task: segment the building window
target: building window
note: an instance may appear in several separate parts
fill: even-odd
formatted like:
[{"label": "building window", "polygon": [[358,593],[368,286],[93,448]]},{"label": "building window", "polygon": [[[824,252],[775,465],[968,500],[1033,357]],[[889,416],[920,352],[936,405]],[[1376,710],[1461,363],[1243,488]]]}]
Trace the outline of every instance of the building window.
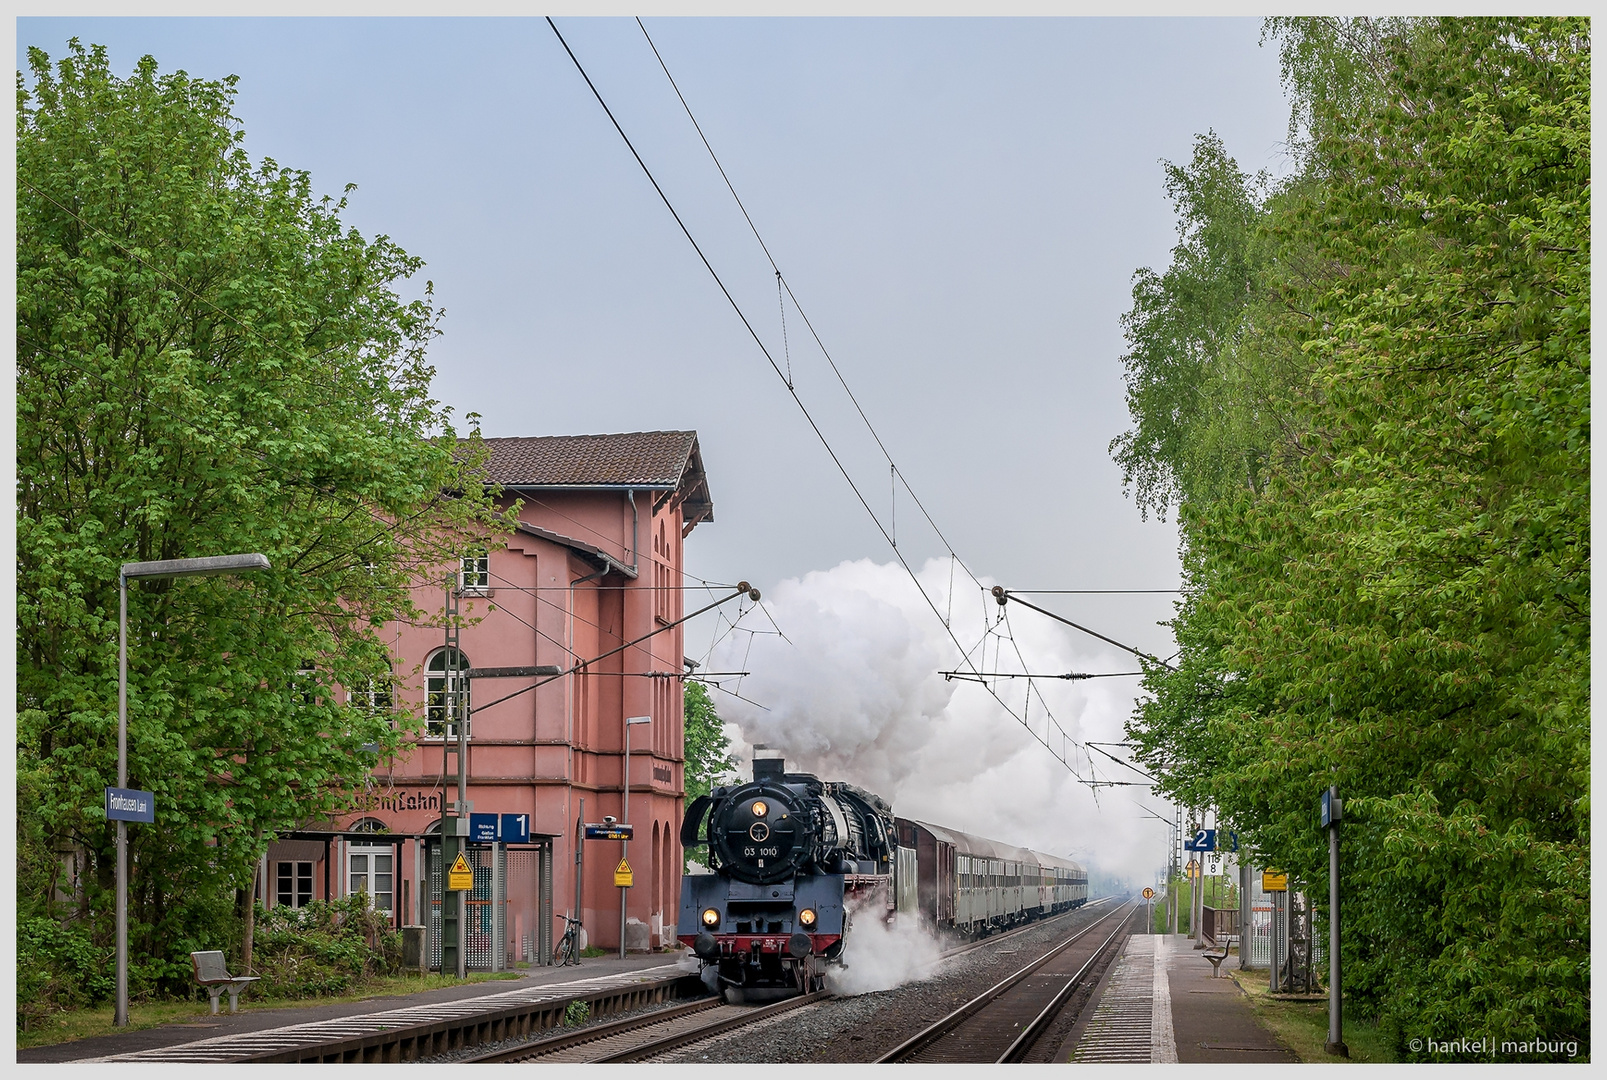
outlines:
[{"label": "building window", "polygon": [[279,861],[277,865],[276,882],[276,902],[279,906],[303,908],[313,900],[313,874],[314,864],[310,862]]},{"label": "building window", "polygon": [[464,593],[486,593],[490,588],[489,555],[483,548],[465,554],[461,560],[459,587]]},{"label": "building window", "polygon": [[361,680],[348,692],[348,702],[352,707],[375,713],[383,712],[388,713],[393,710],[393,676],[388,674],[375,679],[371,678]]},{"label": "building window", "polygon": [[318,705],[316,665],[313,660],[307,659],[300,662],[297,670],[292,676],[292,698],[296,704],[306,706]]},{"label": "building window", "polygon": [[429,660],[426,669],[427,713],[427,733],[430,738],[458,739],[457,724],[463,722],[467,731],[469,724],[471,681],[464,674],[470,667],[468,659],[461,651],[450,652],[442,648]]},{"label": "building window", "polygon": [[352,847],[349,851],[349,894],[367,893],[372,908],[388,915],[392,913],[393,895],[393,872],[394,850],[387,847],[374,847],[364,848]]}]

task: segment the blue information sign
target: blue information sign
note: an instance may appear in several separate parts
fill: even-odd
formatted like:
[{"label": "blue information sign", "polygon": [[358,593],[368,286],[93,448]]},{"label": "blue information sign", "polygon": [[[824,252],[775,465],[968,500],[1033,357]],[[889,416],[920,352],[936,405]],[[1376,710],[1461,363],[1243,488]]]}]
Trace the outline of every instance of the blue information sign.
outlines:
[{"label": "blue information sign", "polygon": [[529,842],[530,830],[530,814],[501,814],[500,819],[500,838],[503,843],[512,843],[523,844]]},{"label": "blue information sign", "polygon": [[1212,852],[1216,850],[1216,829],[1201,829],[1196,831],[1192,837],[1185,840],[1184,849],[1189,851]]},{"label": "blue information sign", "polygon": [[1323,791],[1321,806],[1321,825],[1325,828],[1340,822],[1342,814],[1342,799],[1334,797],[1331,789]]},{"label": "blue information sign", "polygon": [[495,843],[498,839],[498,815],[490,813],[471,813],[469,817],[470,821],[470,830],[469,841],[476,843]]},{"label": "blue information sign", "polygon": [[155,817],[154,794],[144,791],[106,787],[105,792],[105,807],[107,819],[135,822],[154,823]]}]

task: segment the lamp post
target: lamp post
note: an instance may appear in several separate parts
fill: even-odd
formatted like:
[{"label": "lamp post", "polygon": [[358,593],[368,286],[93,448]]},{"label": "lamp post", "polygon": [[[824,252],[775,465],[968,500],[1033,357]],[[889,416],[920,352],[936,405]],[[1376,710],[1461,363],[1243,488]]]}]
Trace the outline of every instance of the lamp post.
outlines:
[{"label": "lamp post", "polygon": [[[624,761],[622,777],[622,823],[629,826],[630,820],[628,811],[629,797],[630,735],[630,727],[651,722],[651,716],[626,717],[624,729]],[[620,886],[620,958],[625,959],[627,954],[626,943],[628,886]],[[622,840],[622,863],[628,864],[628,854],[629,840]]]},{"label": "lamp post", "polygon": [[[119,617],[118,788],[127,788],[127,600],[129,581],[192,576],[220,576],[270,568],[269,560],[261,554],[233,555],[122,564],[119,575],[120,609]],[[116,994],[114,1026],[125,1027],[128,1021],[127,822],[118,819],[116,837]]]}]

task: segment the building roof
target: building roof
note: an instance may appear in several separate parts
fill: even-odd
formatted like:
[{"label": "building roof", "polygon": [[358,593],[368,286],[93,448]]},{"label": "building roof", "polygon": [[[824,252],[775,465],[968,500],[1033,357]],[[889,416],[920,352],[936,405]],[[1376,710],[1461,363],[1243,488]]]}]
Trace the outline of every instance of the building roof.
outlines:
[{"label": "building roof", "polygon": [[713,519],[712,506],[695,431],[650,431],[613,434],[487,438],[482,440],[490,453],[486,468],[487,480],[506,488],[606,488],[668,491],[682,504],[683,517],[688,526]]},{"label": "building roof", "polygon": [[489,438],[483,440],[489,451],[488,478],[503,486],[629,486],[641,488],[674,488],[678,485],[698,442],[695,431],[656,431],[618,434]]}]

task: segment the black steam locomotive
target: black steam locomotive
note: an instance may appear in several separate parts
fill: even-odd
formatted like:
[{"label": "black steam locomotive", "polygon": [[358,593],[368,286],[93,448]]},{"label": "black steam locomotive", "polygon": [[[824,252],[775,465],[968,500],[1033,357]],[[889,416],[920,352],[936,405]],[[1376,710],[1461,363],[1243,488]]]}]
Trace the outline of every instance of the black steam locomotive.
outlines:
[{"label": "black steam locomotive", "polygon": [[753,782],[720,788],[690,804],[680,834],[683,848],[707,841],[711,873],[683,876],[679,937],[702,960],[705,978],[735,1001],[817,989],[824,982],[824,964],[840,959],[853,917],[914,918],[938,932],[969,938],[1080,906],[1088,900],[1086,872],[1075,862],[894,816],[886,801],[853,785],[823,782],[810,774],[786,773],[781,759],[755,757]]},{"label": "black steam locomotive", "polygon": [[695,930],[680,935],[731,997],[759,997],[818,988],[823,982],[822,963],[839,957],[853,909],[883,899],[892,880],[895,843],[894,819],[889,805],[879,797],[848,784],[823,782],[809,774],[786,773],[781,759],[756,757],[752,783],[720,788],[693,801],[684,818],[680,837],[683,847],[695,846],[705,834],[712,874],[684,876],[679,926]]}]

